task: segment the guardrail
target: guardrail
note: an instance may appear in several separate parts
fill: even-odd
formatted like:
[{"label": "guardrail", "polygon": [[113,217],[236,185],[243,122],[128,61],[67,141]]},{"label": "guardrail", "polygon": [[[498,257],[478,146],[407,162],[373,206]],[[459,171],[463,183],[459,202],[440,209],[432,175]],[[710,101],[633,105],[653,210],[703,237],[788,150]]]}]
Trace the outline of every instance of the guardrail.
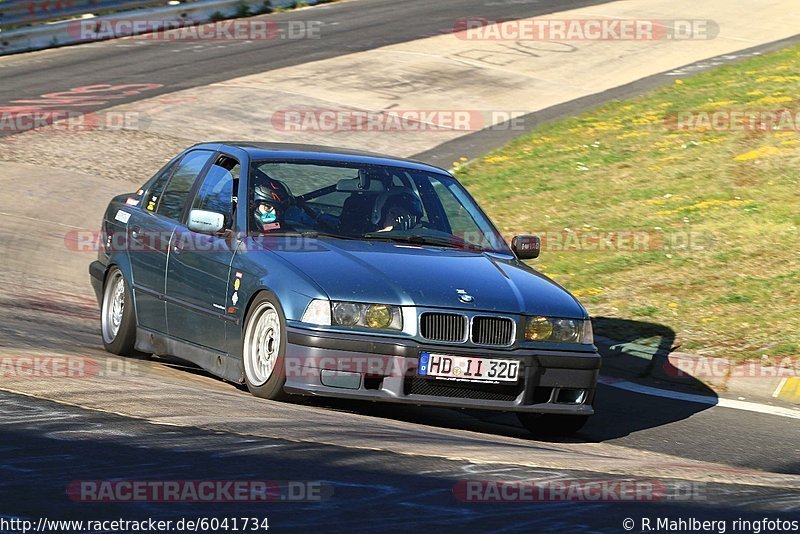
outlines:
[{"label": "guardrail", "polygon": [[56,20],[74,18],[89,13],[100,13],[112,11],[119,11],[167,5],[167,0],[12,0],[0,3],[0,29],[5,30],[24,25],[45,23]]},{"label": "guardrail", "polygon": [[[116,13],[96,17],[91,20],[99,23],[103,21],[119,19],[122,15],[132,20],[161,21],[179,21],[184,25],[200,24],[224,18],[241,17],[243,13],[261,13],[267,4],[264,0],[197,0],[177,5],[163,5],[169,0],[95,0],[94,6],[114,4],[115,8],[105,8]],[[108,35],[91,36],[91,32],[76,31],[76,21],[74,16],[72,21],[59,22],[26,26],[0,31],[0,55],[43,49],[108,39]],[[298,4],[293,0],[272,0],[269,5],[276,8]],[[156,7],[149,7],[124,11],[120,6],[129,6],[137,3],[151,6],[155,3]],[[91,4],[92,0],[70,0],[75,8],[79,5]],[[9,2],[0,2],[0,11],[7,4],[20,4],[19,0]],[[316,4],[325,0],[306,0],[306,4]],[[100,11],[95,7],[87,12],[96,13]],[[55,5],[58,0],[48,0]],[[46,0],[36,0],[41,3]],[[63,3],[69,0],[59,0]]]}]

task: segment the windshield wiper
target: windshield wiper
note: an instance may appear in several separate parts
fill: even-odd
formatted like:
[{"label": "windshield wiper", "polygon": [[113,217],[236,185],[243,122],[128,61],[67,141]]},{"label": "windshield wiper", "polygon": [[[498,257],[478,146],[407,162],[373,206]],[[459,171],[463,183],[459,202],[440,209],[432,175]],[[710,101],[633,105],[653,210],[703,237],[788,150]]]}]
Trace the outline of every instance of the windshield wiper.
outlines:
[{"label": "windshield wiper", "polygon": [[316,231],[280,231],[276,232],[268,232],[260,234],[263,237],[297,237],[313,239],[322,237],[351,240],[357,239],[357,237],[333,233]]},{"label": "windshield wiper", "polygon": [[370,239],[378,239],[424,245],[429,245],[470,250],[477,252],[484,252],[483,247],[465,241],[454,236],[447,238],[439,238],[431,236],[419,234],[395,234],[384,232],[373,232],[364,234],[363,238]]}]

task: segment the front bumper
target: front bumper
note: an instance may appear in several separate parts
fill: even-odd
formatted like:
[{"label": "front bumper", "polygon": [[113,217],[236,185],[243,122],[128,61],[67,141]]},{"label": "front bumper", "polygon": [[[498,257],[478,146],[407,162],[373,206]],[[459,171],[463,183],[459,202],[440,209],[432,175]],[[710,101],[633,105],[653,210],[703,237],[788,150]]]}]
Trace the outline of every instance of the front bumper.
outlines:
[{"label": "front bumper", "polygon": [[[389,340],[375,336],[331,334],[289,327],[286,353],[286,388],[287,393],[458,408],[471,408],[503,411],[589,415],[593,413],[592,403],[602,360],[597,352],[582,352],[527,349],[499,350],[428,344],[396,339]],[[497,359],[513,359],[521,362],[519,383],[512,385],[471,383],[436,380],[417,376],[419,356],[422,351],[463,356],[475,356]]]}]

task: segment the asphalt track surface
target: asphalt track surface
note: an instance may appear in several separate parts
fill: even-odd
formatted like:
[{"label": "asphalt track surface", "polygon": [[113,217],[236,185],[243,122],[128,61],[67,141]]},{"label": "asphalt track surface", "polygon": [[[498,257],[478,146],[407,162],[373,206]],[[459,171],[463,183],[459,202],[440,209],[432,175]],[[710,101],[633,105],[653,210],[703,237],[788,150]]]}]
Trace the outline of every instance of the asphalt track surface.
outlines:
[{"label": "asphalt track surface", "polygon": [[[405,530],[435,526],[438,530],[557,531],[619,532],[624,518],[661,517],[713,519],[800,517],[800,487],[793,476],[755,484],[747,475],[753,471],[800,475],[800,432],[796,420],[646,396],[600,385],[596,415],[575,440],[536,442],[508,415],[318,401],[278,405],[250,397],[247,393],[181,363],[157,360],[134,360],[137,371],[119,381],[104,381],[93,398],[84,384],[0,382],[0,433],[0,513],[1,517],[111,519],[249,516],[268,517],[274,530]],[[308,40],[240,43],[230,47],[198,47],[190,56],[164,54],[162,42],[130,47],[105,43],[16,56],[0,61],[0,104],[79,86],[96,84],[159,83],[164,85],[147,97],[254,73],[446,32],[457,17],[521,18],[600,2],[439,2],[409,1],[399,15],[393,1],[363,0],[277,16],[323,21],[328,28],[325,47]],[[25,288],[13,279],[0,296],[0,344],[5,352],[82,354],[105,366],[118,360],[101,352],[97,313],[91,302],[51,299],[44,284]],[[92,503],[71,501],[65,490],[72,481],[109,479],[182,480],[197,479],[318,481],[328,494],[321,502],[228,503]],[[517,480],[532,478],[593,480],[660,479],[669,484],[700,483],[696,498],[638,502],[463,503],[452,491],[460,479]],[[529,454],[528,462],[516,462],[493,452],[497,450]],[[253,416],[263,413],[270,424],[258,425],[237,410],[240,404]],[[314,428],[341,427],[325,439],[314,436]],[[472,439],[481,443],[460,455],[453,452]],[[220,408],[214,417],[194,413],[187,405],[213,413],[216,402]],[[708,477],[698,462],[718,464]],[[554,460],[542,460],[550,451],[567,451]],[[664,464],[666,454],[677,463],[667,467],[648,467]],[[624,472],[632,457],[640,470]]]},{"label": "asphalt track surface", "polygon": [[[798,517],[786,509],[797,508],[800,497],[780,489],[724,484],[702,483],[703,501],[668,500],[653,502],[625,502],[461,503],[454,489],[460,480],[571,479],[585,481],[625,481],[631,477],[488,463],[478,464],[429,456],[410,456],[381,451],[370,452],[321,444],[299,443],[282,439],[214,432],[195,428],[176,428],[0,393],[0,406],[9,414],[0,424],[4,437],[2,470],[15,475],[3,479],[0,489],[5,514],[35,518],[43,516],[53,519],[170,519],[210,517],[267,517],[275,531],[405,531],[434,528],[448,532],[468,528],[475,531],[619,532],[624,518],[693,517],[701,520],[783,518]],[[201,471],[204,479],[239,480],[268,478],[279,482],[305,480],[319,482],[321,501],[291,502],[276,497],[274,502],[232,503],[74,503],[64,495],[66,486],[77,480],[133,479],[138,480],[191,480]]]},{"label": "asphalt track surface", "polygon": [[[235,42],[222,46],[216,44],[184,45],[185,53],[170,53],[175,42],[101,43],[61,48],[56,52],[23,54],[7,57],[0,63],[0,106],[15,100],[97,84],[162,84],[160,89],[114,101],[111,105],[123,104],[139,98],[150,97],[252,74],[451,32],[460,17],[482,17],[492,20],[523,18],[580,7],[601,4],[605,1],[579,0],[487,2],[479,0],[448,1],[406,0],[400,10],[396,0],[365,0],[344,2],[273,15],[276,21],[321,21],[325,40],[303,39],[283,39]],[[85,112],[101,110],[109,104],[79,109]]]}]

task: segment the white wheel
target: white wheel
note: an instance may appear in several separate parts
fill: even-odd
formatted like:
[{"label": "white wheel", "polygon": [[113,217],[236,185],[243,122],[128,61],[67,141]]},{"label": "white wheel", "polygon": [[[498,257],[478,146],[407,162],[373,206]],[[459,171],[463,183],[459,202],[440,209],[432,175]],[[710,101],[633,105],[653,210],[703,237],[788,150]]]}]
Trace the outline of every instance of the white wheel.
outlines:
[{"label": "white wheel", "polygon": [[123,319],[126,304],[125,297],[125,283],[121,272],[117,269],[111,275],[105,286],[101,315],[101,326],[104,343],[110,344],[114,342],[119,332]]},{"label": "white wheel", "polygon": [[120,355],[135,355],[136,329],[135,313],[131,295],[122,272],[118,267],[112,267],[109,271],[105,282],[101,304],[101,335],[104,347],[109,352]]},{"label": "white wheel", "polygon": [[250,385],[256,387],[263,386],[272,376],[276,368],[280,355],[282,336],[281,320],[278,312],[270,302],[265,301],[258,304],[252,314],[245,331],[243,347],[243,360],[246,377]]}]

